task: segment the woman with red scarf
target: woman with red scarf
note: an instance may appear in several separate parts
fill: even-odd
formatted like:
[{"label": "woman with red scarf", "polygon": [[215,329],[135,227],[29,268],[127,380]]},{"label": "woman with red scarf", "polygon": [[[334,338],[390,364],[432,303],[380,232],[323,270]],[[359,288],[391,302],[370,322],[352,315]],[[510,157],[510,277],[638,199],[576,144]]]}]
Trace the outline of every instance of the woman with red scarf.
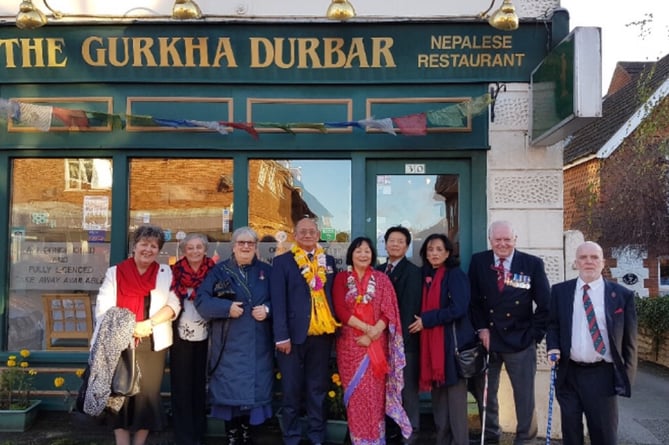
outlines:
[{"label": "woman with red scarf", "polygon": [[203,443],[206,426],[206,368],[208,345],[208,321],[201,317],[194,305],[197,290],[207,274],[215,265],[215,261],[207,256],[208,240],[206,236],[198,233],[192,233],[185,236],[179,243],[179,248],[183,255],[172,267],[173,276],[172,289],[180,299],[182,310],[177,320],[173,323],[174,333],[174,342],[169,353],[171,390],[172,421],[176,443],[180,445],[197,445]]},{"label": "woman with red scarf", "polygon": [[435,445],[468,445],[467,385],[465,379],[460,377],[457,370],[453,337],[454,329],[457,336],[458,346],[464,346],[475,342],[475,333],[468,316],[468,310],[470,299],[470,287],[467,275],[459,268],[459,261],[453,253],[454,247],[450,240],[444,234],[431,234],[425,240],[419,252],[423,263],[424,278],[421,315],[408,327],[411,333],[420,332],[420,371],[419,390],[431,392],[433,415],[437,432]]},{"label": "woman with red scarf", "polygon": [[385,415],[389,416],[400,426],[403,437],[408,438],[413,430],[401,402],[401,392],[403,385],[403,370],[405,363],[401,325],[396,296],[391,282],[385,274],[372,268],[376,261],[376,254],[371,239],[358,236],[349,246],[346,258],[349,271],[337,273],[333,285],[333,301],[336,314],[342,324],[341,333],[336,340],[337,365],[344,389],[344,400],[352,445],[385,444]]},{"label": "woman with red scarf", "polygon": [[136,396],[126,397],[122,410],[112,419],[116,445],[145,445],[150,430],[159,431],[165,427],[165,418],[160,395],[160,390],[165,364],[167,350],[172,344],[172,322],[179,313],[180,305],[177,297],[170,289],[172,281],[172,273],[169,266],[156,263],[156,259],[165,241],[163,229],[152,225],[143,225],[138,227],[133,236],[132,257],[108,269],[96,300],[96,321],[100,321],[107,310],[114,306],[128,309],[134,313],[137,321],[134,331],[137,358],[141,373],[140,391]]}]

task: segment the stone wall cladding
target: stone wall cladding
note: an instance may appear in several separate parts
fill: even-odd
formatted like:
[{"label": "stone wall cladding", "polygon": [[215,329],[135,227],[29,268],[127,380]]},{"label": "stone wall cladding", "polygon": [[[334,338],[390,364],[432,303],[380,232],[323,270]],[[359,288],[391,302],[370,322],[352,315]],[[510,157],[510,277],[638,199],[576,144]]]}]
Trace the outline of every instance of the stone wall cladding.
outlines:
[{"label": "stone wall cladding", "polygon": [[491,194],[490,204],[491,208],[506,208],[510,207],[523,208],[557,208],[562,206],[562,178],[561,171],[548,171],[544,172],[528,171],[520,171],[516,172],[508,172],[502,175],[491,174],[490,180]]}]

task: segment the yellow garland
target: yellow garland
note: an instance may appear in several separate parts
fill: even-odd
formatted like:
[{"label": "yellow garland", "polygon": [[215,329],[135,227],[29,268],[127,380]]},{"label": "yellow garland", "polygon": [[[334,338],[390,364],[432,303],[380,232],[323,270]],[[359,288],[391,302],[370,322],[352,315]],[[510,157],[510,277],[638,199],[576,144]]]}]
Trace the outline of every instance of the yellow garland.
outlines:
[{"label": "yellow garland", "polygon": [[325,253],[322,247],[318,245],[312,260],[309,260],[306,252],[294,243],[291,249],[295,260],[302,275],[310,289],[311,299],[311,317],[308,331],[308,335],[317,335],[334,333],[337,327],[341,325],[332,315],[325,292],[326,274],[326,258]]}]

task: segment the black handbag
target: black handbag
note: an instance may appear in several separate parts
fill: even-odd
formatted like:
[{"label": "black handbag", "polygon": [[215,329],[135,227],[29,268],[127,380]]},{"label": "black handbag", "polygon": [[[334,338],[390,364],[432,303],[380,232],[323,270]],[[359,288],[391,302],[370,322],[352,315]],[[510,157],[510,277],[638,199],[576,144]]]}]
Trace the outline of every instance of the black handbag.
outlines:
[{"label": "black handbag", "polygon": [[486,370],[488,365],[487,360],[487,352],[481,341],[477,341],[473,345],[460,348],[458,346],[457,337],[455,327],[455,322],[452,325],[453,330],[454,348],[456,362],[456,366],[458,370],[458,374],[463,378],[471,378],[481,374]]},{"label": "black handbag", "polygon": [[117,396],[135,396],[140,390],[140,378],[141,376],[139,367],[136,361],[136,351],[133,343],[129,347],[122,351],[113,375],[111,389],[111,394]]}]

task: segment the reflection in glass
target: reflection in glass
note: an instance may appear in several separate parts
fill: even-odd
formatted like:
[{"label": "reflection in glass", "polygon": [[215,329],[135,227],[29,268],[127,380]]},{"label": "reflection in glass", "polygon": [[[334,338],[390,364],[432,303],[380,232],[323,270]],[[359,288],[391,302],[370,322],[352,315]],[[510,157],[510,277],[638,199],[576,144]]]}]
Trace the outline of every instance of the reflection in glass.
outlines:
[{"label": "reflection in glass", "polygon": [[378,255],[381,261],[386,255],[385,245],[383,237],[387,229],[392,226],[401,225],[409,229],[412,235],[412,243],[406,256],[420,264],[418,253],[423,239],[433,233],[445,233],[453,242],[457,253],[459,249],[459,175],[377,175],[377,241]]},{"label": "reflection in glass", "polygon": [[178,241],[193,231],[208,236],[210,248],[208,255],[216,260],[227,258],[231,252],[229,243],[234,226],[232,226],[234,185],[233,180],[233,161],[229,159],[132,159],[130,163],[129,198],[129,247],[131,247],[131,235],[137,226],[148,223],[160,226],[166,233],[166,242],[158,259],[161,263],[173,264],[183,253],[178,251]]},{"label": "reflection in glass", "polygon": [[[67,158],[22,158],[12,160],[10,223],[10,258],[8,350],[17,350],[23,348],[38,350],[45,348],[45,323],[43,305],[44,294],[63,294],[88,295],[94,300],[109,263],[109,250],[111,211],[111,159]],[[65,314],[75,316],[72,310]]]},{"label": "reflection in glass", "polygon": [[306,216],[318,219],[321,240],[325,244],[337,241],[346,242],[350,239],[351,217],[351,177],[349,160],[268,160],[250,160],[249,165],[249,224],[260,236],[259,250],[261,258],[266,259],[287,251],[292,243],[292,230],[297,221]]}]

